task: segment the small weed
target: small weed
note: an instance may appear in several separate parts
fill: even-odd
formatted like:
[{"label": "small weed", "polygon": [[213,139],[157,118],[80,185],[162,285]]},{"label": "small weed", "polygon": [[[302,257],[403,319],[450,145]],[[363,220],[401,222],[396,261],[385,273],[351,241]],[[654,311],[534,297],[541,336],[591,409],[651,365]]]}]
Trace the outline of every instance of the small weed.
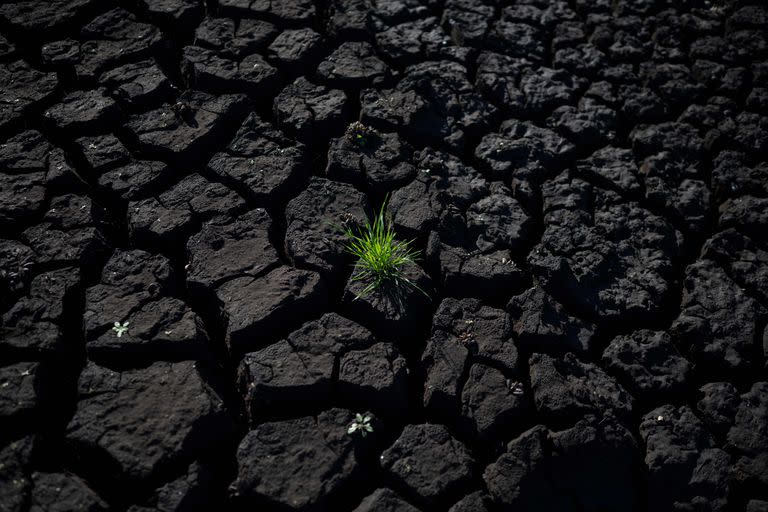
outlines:
[{"label": "small weed", "polygon": [[373,133],[373,130],[360,122],[356,121],[349,125],[346,131],[346,136],[351,142],[360,147],[364,147],[368,145],[369,140]]},{"label": "small weed", "polygon": [[347,240],[344,246],[345,251],[358,258],[356,270],[351,279],[355,281],[362,281],[367,283],[363,289],[354,299],[359,299],[384,286],[390,287],[390,291],[402,290],[403,286],[409,286],[415,288],[428,297],[427,293],[403,274],[402,266],[413,264],[420,256],[420,251],[411,248],[413,240],[402,242],[395,240],[395,232],[390,218],[385,215],[387,199],[384,203],[372,222],[366,221],[365,225],[359,230],[347,225],[343,230]]},{"label": "small weed", "polygon": [[358,413],[346,432],[350,435],[354,434],[356,432],[360,432],[362,437],[366,437],[368,433],[373,433],[373,428],[370,423],[372,418],[367,414],[364,416]]},{"label": "small weed", "polygon": [[129,322],[127,321],[121,324],[122,323],[115,321],[112,330],[117,334],[115,335],[119,338],[125,333],[127,333],[128,329]]}]

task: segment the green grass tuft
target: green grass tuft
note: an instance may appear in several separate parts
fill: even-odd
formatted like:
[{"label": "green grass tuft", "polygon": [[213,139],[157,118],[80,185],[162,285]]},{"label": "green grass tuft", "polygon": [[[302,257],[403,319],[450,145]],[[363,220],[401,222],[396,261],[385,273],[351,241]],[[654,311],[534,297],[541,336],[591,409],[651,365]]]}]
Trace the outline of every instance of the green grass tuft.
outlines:
[{"label": "green grass tuft", "polygon": [[347,240],[344,246],[345,251],[358,258],[355,272],[351,279],[355,281],[361,281],[367,283],[363,289],[354,299],[358,299],[382,288],[386,288],[388,292],[401,290],[405,287],[411,287],[418,290],[428,297],[428,294],[415,283],[403,275],[403,266],[414,263],[420,256],[420,252],[411,247],[413,240],[403,242],[395,239],[395,232],[391,221],[385,214],[387,199],[384,203],[379,211],[375,216],[372,223],[367,220],[363,228],[357,229],[347,226],[344,230]]}]

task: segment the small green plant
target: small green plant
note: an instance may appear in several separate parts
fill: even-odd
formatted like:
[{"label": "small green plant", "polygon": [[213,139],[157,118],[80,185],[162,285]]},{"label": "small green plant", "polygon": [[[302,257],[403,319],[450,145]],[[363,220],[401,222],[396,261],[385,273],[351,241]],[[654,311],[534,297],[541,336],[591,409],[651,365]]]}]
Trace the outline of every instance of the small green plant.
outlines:
[{"label": "small green plant", "polygon": [[368,433],[373,433],[373,428],[370,423],[372,418],[367,414],[364,416],[358,413],[346,432],[350,435],[354,434],[356,432],[360,432],[362,437],[366,437]]},{"label": "small green plant", "polygon": [[362,123],[358,121],[356,121],[349,125],[346,131],[346,136],[351,142],[360,147],[364,147],[368,144],[370,136],[373,134],[373,130]]},{"label": "small green plant", "polygon": [[129,322],[127,321],[121,324],[122,323],[115,321],[112,330],[117,334],[115,335],[119,338],[125,333],[129,330],[128,329]]},{"label": "small green plant", "polygon": [[356,296],[355,300],[366,296],[376,290],[386,287],[388,292],[393,292],[401,291],[404,286],[409,286],[418,290],[426,296],[426,292],[403,274],[403,266],[413,264],[420,256],[420,252],[411,247],[413,240],[403,242],[395,240],[395,233],[391,220],[385,213],[387,202],[386,198],[372,223],[367,220],[365,224],[360,230],[348,225],[344,229],[347,240],[344,246],[345,251],[358,258],[356,270],[351,279],[367,283],[361,292]]}]

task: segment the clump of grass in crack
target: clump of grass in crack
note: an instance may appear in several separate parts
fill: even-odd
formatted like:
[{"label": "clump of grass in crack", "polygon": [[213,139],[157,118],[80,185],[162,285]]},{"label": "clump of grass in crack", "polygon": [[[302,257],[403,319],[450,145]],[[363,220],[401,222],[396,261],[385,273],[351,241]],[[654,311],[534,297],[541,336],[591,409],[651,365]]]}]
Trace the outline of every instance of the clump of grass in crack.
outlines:
[{"label": "clump of grass in crack", "polygon": [[403,269],[406,265],[415,264],[421,253],[411,247],[413,240],[403,242],[395,239],[395,232],[390,218],[385,214],[387,202],[386,198],[380,209],[374,217],[373,222],[367,221],[362,227],[357,229],[346,225],[343,229],[347,239],[344,245],[345,251],[358,258],[355,271],[351,280],[366,283],[361,292],[356,296],[355,300],[366,296],[375,291],[379,290],[400,295],[404,288],[412,287],[428,297],[427,293],[403,274]]}]

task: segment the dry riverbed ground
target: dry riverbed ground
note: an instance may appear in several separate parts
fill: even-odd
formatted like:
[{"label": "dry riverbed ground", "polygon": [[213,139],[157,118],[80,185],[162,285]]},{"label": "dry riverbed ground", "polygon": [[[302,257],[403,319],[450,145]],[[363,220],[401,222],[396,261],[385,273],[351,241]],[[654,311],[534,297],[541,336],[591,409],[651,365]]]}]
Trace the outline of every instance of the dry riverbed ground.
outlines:
[{"label": "dry riverbed ground", "polygon": [[[233,0],[25,0],[0,4],[0,511],[126,510],[132,512],[197,510],[408,511],[768,511],[768,45],[768,8],[758,0]],[[396,299],[375,294],[353,301],[359,290],[337,226],[363,222],[385,200],[400,238],[414,240],[424,257],[402,271],[431,296],[409,289]]]}]

